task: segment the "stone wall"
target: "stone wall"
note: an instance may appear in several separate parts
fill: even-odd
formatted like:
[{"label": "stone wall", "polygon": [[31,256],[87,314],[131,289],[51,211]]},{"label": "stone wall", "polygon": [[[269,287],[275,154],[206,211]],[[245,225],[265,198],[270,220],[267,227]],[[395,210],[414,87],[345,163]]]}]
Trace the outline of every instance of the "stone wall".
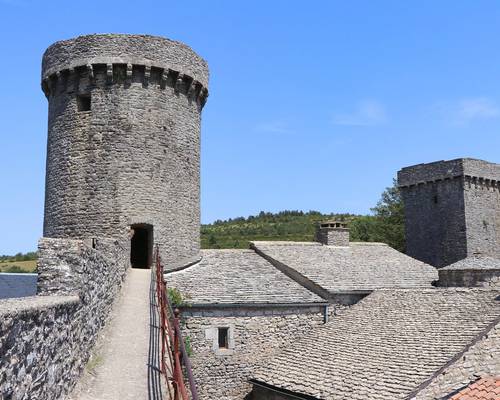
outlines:
[{"label": "stone wall", "polygon": [[465,216],[467,231],[467,251],[468,255],[481,254],[500,258],[500,182],[493,182],[488,180],[466,177],[464,185],[464,199],[466,212]]},{"label": "stone wall", "polygon": [[466,227],[463,191],[463,179],[455,178],[447,181],[433,182],[401,189],[401,193],[404,204],[406,245],[406,254],[436,267],[443,267],[467,257]]},{"label": "stone wall", "polygon": [[439,270],[439,277],[438,286],[445,287],[495,287],[500,286],[500,269],[493,270],[493,269],[476,270],[472,269],[468,270],[456,270],[452,269],[446,270]]},{"label": "stone wall", "polygon": [[472,159],[458,159],[425,164],[421,164],[405,168],[398,172],[398,181],[405,208],[406,254],[440,268],[478,253],[500,258],[500,164],[490,163],[485,161]]},{"label": "stone wall", "polygon": [[43,57],[42,86],[49,101],[44,236],[78,238],[99,236],[114,237],[123,235],[131,225],[152,225],[154,242],[161,245],[163,262],[168,270],[198,259],[200,244],[200,188],[200,134],[201,112],[207,98],[208,68],[205,61],[185,45],[162,38],[142,35],[90,35],[56,43],[49,48]]},{"label": "stone wall", "polygon": [[[18,400],[29,398],[40,400],[53,400],[61,398],[71,390],[87,362],[98,334],[106,322],[113,302],[119,291],[128,266],[128,252],[120,240],[103,239],[87,242],[79,240],[42,238],[39,244],[39,296],[0,301],[0,400]],[[30,397],[24,397],[28,392]]]},{"label": "stone wall", "polygon": [[[242,399],[251,392],[251,386],[248,382],[256,365],[263,362],[280,348],[294,339],[310,331],[314,327],[324,323],[324,307],[312,306],[260,307],[240,306],[236,308],[225,307],[221,308],[214,307],[201,309],[187,308],[182,311],[183,321],[183,334],[188,337],[192,348],[191,361],[201,400]],[[218,347],[218,327],[229,327],[228,349]]]},{"label": "stone wall", "polygon": [[348,228],[325,228],[319,227],[316,231],[315,240],[325,245],[340,246],[349,246],[350,238],[350,232]]},{"label": "stone wall", "polygon": [[500,375],[500,322],[498,319],[494,326],[488,331],[464,353],[458,357],[431,380],[412,397],[413,400],[419,400],[442,399],[451,394],[459,391],[481,377],[494,377]]}]

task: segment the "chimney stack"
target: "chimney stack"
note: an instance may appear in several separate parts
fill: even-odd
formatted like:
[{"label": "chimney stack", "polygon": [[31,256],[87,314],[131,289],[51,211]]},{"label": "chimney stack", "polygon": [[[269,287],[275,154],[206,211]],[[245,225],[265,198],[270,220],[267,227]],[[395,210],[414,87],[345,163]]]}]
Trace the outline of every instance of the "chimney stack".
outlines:
[{"label": "chimney stack", "polygon": [[341,246],[349,246],[349,237],[350,239],[349,229],[346,222],[333,220],[331,221],[325,221],[317,223],[316,231],[316,235],[315,240],[320,243],[324,245]]}]

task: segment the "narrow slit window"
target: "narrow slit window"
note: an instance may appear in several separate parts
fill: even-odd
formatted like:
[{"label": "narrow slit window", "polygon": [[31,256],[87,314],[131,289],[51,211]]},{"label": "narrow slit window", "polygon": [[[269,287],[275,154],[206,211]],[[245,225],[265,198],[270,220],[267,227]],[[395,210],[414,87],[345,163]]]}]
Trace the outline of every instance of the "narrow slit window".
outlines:
[{"label": "narrow slit window", "polygon": [[219,348],[223,348],[226,349],[228,348],[228,338],[229,328],[225,327],[221,328],[218,328],[218,342]]},{"label": "narrow slit window", "polygon": [[435,195],[434,194],[433,199],[434,204],[438,204],[439,201],[438,196],[439,195]]},{"label": "narrow slit window", "polygon": [[82,95],[77,95],[77,107],[79,112],[90,111],[91,109],[91,98],[90,94],[86,94]]}]

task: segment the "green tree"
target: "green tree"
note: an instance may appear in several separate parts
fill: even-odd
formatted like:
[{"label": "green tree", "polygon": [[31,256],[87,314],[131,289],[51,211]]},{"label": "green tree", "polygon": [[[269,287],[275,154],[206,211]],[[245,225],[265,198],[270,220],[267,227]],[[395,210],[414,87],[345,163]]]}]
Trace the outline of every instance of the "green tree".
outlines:
[{"label": "green tree", "polygon": [[404,207],[400,192],[395,179],[392,187],[389,187],[382,193],[381,198],[377,204],[372,210],[376,219],[376,222],[373,233],[377,241],[383,242],[400,251],[405,252],[404,217]]}]

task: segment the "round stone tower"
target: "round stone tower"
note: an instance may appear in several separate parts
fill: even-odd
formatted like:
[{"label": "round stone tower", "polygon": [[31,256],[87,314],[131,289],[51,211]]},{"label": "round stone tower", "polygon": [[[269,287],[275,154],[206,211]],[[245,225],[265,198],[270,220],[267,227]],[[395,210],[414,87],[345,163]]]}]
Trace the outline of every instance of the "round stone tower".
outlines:
[{"label": "round stone tower", "polygon": [[165,266],[169,269],[196,260],[199,254],[200,242],[200,128],[201,112],[208,95],[208,64],[187,46],[164,38],[144,35],[103,34],[83,36],[53,44],[44,53],[42,67],[42,87],[49,103],[44,231],[46,237],[92,238],[97,237],[131,237],[131,262],[137,267],[148,267],[151,262],[153,243],[160,245]]}]

